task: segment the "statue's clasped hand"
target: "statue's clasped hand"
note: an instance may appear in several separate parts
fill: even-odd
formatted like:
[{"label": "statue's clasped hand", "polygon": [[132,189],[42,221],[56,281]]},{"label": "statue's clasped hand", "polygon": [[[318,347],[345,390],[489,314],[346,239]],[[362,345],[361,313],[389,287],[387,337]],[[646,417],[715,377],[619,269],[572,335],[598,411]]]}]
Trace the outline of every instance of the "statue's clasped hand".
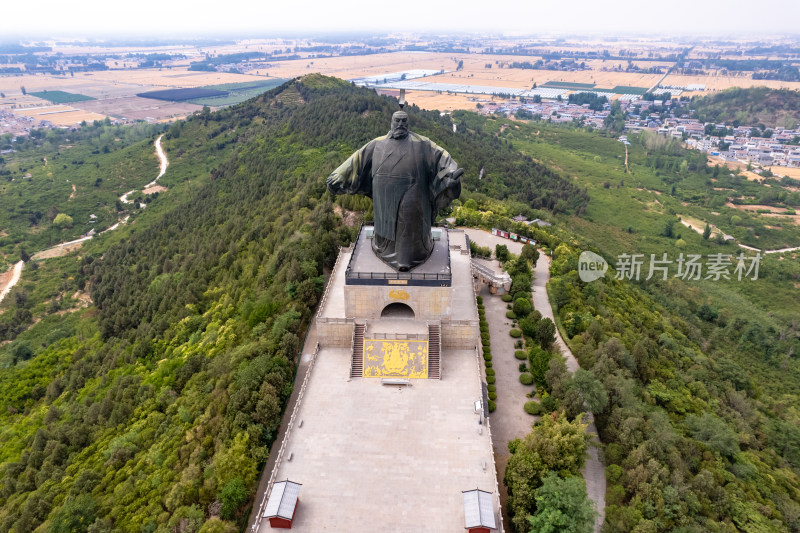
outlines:
[{"label": "statue's clasped hand", "polygon": [[459,181],[462,174],[463,176],[464,170],[461,167],[445,178],[446,189],[456,185]]}]

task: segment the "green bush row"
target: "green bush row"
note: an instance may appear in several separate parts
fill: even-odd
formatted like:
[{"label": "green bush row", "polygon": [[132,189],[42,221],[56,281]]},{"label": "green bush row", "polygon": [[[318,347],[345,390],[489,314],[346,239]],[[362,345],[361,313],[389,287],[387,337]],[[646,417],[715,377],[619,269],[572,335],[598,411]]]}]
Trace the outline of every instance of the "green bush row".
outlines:
[{"label": "green bush row", "polygon": [[493,412],[496,408],[495,400],[497,399],[495,371],[492,367],[492,355],[491,350],[489,329],[485,314],[485,309],[483,304],[483,300],[481,296],[477,296],[476,299],[478,311],[480,336],[483,349],[483,355],[486,372],[486,378],[489,394],[489,402],[488,406],[489,412]]}]

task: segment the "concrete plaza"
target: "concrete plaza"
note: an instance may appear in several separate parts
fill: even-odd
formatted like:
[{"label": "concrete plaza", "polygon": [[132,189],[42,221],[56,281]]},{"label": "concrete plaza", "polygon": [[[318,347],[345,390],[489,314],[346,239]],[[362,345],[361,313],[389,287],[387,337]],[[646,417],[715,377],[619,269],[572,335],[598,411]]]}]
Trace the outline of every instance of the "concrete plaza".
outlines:
[{"label": "concrete plaza", "polygon": [[[320,349],[309,371],[308,382],[287,435],[274,478],[277,482],[288,479],[302,485],[292,529],[303,532],[354,532],[463,531],[465,524],[463,491],[477,489],[492,493],[495,515],[499,526],[500,508],[491,439],[486,422],[474,407],[482,398],[481,381],[483,363],[475,350],[477,319],[469,257],[456,248],[449,250],[453,279],[451,307],[444,318],[450,321],[463,321],[462,349],[448,348],[444,331],[461,331],[443,326],[442,379],[409,379],[410,386],[385,385],[377,378],[350,378],[352,351],[342,343],[353,334],[340,335],[336,342],[319,335]],[[343,250],[317,319],[352,332],[352,318],[344,316],[344,271],[353,249]],[[382,319],[369,321],[368,332],[399,334],[418,334],[428,332],[424,322]],[[272,531],[268,520],[261,521],[258,532]],[[463,233],[456,232],[459,245],[464,239]],[[277,454],[280,441],[270,453]],[[260,503],[264,494],[258,494],[256,501]],[[407,287],[423,291],[426,287]]]},{"label": "concrete plaza", "polygon": [[[498,506],[491,442],[485,426],[479,424],[479,415],[474,412],[474,402],[481,397],[478,362],[473,350],[446,350],[442,356],[448,360],[443,380],[413,379],[410,387],[384,386],[379,379],[362,378],[349,380],[350,350],[337,348],[323,348],[318,355],[293,429],[289,436],[276,480],[288,479],[302,484],[293,530],[306,532],[333,531],[349,532],[358,531],[464,531],[463,491],[477,488],[492,492]],[[269,521],[263,520],[259,531],[270,531]]]}]

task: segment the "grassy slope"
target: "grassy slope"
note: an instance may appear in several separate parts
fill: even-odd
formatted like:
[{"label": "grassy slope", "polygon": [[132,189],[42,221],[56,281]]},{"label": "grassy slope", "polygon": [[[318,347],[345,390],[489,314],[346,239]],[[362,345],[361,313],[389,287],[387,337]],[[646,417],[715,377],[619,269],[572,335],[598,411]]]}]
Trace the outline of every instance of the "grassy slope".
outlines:
[{"label": "grassy slope", "polygon": [[[672,198],[670,190],[644,163],[644,149],[634,144],[630,146],[629,163],[631,174],[626,173],[624,167],[624,146],[615,139],[572,129],[533,124],[522,124],[509,135],[516,147],[573,177],[589,191],[591,200],[583,217],[561,217],[560,223],[579,236],[582,246],[599,250],[613,266],[619,254],[643,253],[649,262],[650,253],[659,258],[665,251],[669,259],[676,260],[679,254],[738,254],[744,250],[732,245],[722,245],[702,239],[701,235],[676,222],[674,230],[686,243],[685,249],[676,247],[676,239],[661,236],[665,221],[674,217],[669,210],[717,224],[725,231],[736,234],[728,218],[737,211],[688,204],[679,195],[687,190],[702,190],[706,177],[698,176],[681,181],[679,194]],[[693,281],[681,290],[696,291],[696,299],[738,316],[757,321],[778,331],[800,315],[800,285],[793,281],[800,273],[793,253],[787,259],[768,254],[762,261],[758,281]],[[787,240],[775,240],[775,245],[800,245],[800,235],[795,227],[789,227]],[[794,386],[790,382],[768,379],[763,385],[789,392]],[[664,287],[653,285],[651,292],[661,293]],[[673,263],[671,276],[677,268]],[[642,283],[646,291],[649,284]]]},{"label": "grassy slope", "polygon": [[699,119],[704,121],[730,124],[735,120],[744,125],[757,124],[761,123],[769,127],[779,126],[793,128],[797,126],[800,113],[800,92],[787,89],[774,90],[763,87],[758,87],[749,89],[733,88],[704,97],[693,100],[691,107],[694,113]]}]

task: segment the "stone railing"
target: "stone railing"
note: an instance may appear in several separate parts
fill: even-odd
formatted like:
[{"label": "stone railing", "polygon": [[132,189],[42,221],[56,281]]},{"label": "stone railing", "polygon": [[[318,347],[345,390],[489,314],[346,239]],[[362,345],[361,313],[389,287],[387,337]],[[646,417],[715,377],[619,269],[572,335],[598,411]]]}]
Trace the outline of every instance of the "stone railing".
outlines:
[{"label": "stone railing", "polygon": [[428,334],[400,333],[365,333],[365,339],[368,338],[371,340],[375,339],[376,340],[428,340]]},{"label": "stone railing", "polygon": [[441,320],[441,327],[446,325],[451,326],[467,326],[472,327],[479,328],[479,320],[460,319],[462,320],[452,320],[446,317]]},{"label": "stone railing", "polygon": [[327,301],[331,287],[342,258],[345,253],[349,253],[353,251],[353,245],[352,243],[347,247],[340,247],[338,256],[325,287],[322,298],[319,303],[317,310],[316,317],[317,321],[321,317]]},{"label": "stone railing", "polygon": [[[500,500],[499,484],[497,479],[497,475],[494,476],[495,486],[495,507],[496,515],[499,519],[499,524],[498,533],[504,533],[503,519],[502,514],[502,506]],[[485,379],[483,359],[482,354],[482,346],[476,344],[475,349],[475,359],[479,376],[481,380]],[[495,474],[499,474],[498,473],[492,446],[492,437],[490,421],[488,416],[484,418],[484,423],[489,437],[492,462],[492,467]],[[488,411],[488,405],[484,407]]]},{"label": "stone railing", "polygon": [[354,324],[354,318],[335,317],[320,317],[315,320],[319,324]]},{"label": "stone railing", "polygon": [[506,272],[499,273],[495,271],[490,267],[477,261],[472,261],[472,269],[491,282],[501,286],[508,283],[509,285],[511,282],[511,276]]}]

